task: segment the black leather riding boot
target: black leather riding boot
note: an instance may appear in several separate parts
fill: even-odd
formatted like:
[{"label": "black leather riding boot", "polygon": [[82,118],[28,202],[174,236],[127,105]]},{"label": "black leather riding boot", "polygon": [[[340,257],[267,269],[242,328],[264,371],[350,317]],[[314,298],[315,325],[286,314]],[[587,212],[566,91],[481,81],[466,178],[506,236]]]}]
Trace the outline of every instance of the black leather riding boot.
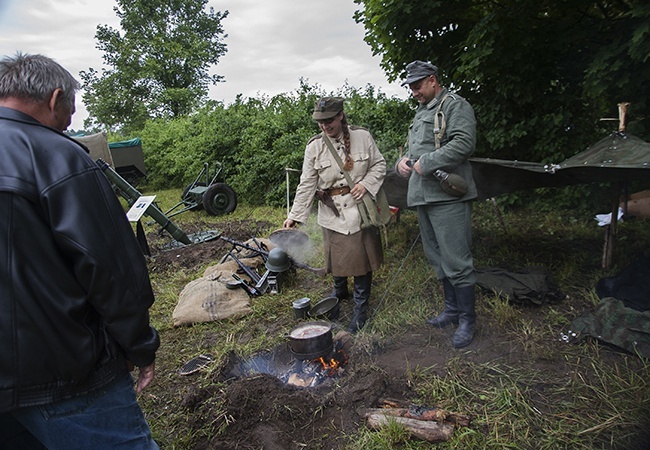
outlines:
[{"label": "black leather riding boot", "polygon": [[367,320],[370,292],[371,292],[372,272],[370,272],[363,276],[358,276],[354,277],[354,290],[353,295],[354,307],[353,316],[347,331],[353,334],[360,330],[365,324]]},{"label": "black leather riding boot", "polygon": [[348,279],[347,277],[341,277],[333,276],[334,284],[334,290],[330,296],[332,297],[336,297],[340,300],[346,300],[349,298]]},{"label": "black leather riding boot", "polygon": [[475,285],[460,287],[455,287],[456,300],[459,313],[458,317],[459,325],[452,339],[452,344],[454,348],[461,348],[469,345],[472,341],[474,336],[476,323],[475,300]]},{"label": "black leather riding boot", "polygon": [[444,310],[440,315],[427,319],[426,323],[435,327],[443,328],[451,324],[458,324],[459,318],[459,313],[457,305],[455,289],[447,277],[442,280],[444,295]]}]

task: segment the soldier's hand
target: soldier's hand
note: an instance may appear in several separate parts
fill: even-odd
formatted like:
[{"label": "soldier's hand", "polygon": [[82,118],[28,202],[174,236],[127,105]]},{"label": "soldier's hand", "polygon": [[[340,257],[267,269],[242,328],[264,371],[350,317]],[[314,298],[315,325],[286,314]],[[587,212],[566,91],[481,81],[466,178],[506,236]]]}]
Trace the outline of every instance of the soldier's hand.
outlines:
[{"label": "soldier's hand", "polygon": [[408,158],[404,157],[399,162],[397,166],[398,172],[402,177],[409,177],[411,173],[412,169],[412,168],[406,163],[410,161]]},{"label": "soldier's hand", "polygon": [[422,169],[420,164],[419,159],[412,164],[413,171],[414,169],[418,174],[423,175]]}]

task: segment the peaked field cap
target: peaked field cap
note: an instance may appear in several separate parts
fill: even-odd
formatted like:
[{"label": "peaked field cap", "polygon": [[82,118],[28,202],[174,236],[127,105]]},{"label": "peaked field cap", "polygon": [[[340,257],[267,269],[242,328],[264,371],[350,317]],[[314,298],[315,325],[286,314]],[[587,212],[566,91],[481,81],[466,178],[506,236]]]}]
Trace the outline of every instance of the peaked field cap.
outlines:
[{"label": "peaked field cap", "polygon": [[339,112],[343,111],[343,105],[344,99],[340,97],[323,97],[315,102],[314,109],[312,116],[314,120],[325,120],[336,116]]},{"label": "peaked field cap", "polygon": [[438,77],[438,68],[434,65],[430,63],[422,61],[417,60],[410,63],[406,66],[407,76],[406,80],[400,85],[405,86],[431,75]]}]

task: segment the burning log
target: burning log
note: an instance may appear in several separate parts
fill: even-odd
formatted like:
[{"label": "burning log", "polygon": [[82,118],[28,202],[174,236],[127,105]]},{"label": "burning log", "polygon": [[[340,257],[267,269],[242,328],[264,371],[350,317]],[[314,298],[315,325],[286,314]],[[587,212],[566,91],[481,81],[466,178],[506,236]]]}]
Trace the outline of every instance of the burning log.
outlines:
[{"label": "burning log", "polygon": [[308,375],[296,373],[292,373],[288,378],[287,383],[288,384],[299,387],[308,387],[313,386],[316,380],[316,375]]},{"label": "burning log", "polygon": [[454,426],[449,424],[432,421],[414,419],[406,417],[401,417],[390,414],[390,409],[373,409],[368,411],[365,415],[369,427],[375,429],[379,429],[394,421],[401,425],[411,433],[411,435],[429,442],[440,442],[449,440],[453,432]]}]

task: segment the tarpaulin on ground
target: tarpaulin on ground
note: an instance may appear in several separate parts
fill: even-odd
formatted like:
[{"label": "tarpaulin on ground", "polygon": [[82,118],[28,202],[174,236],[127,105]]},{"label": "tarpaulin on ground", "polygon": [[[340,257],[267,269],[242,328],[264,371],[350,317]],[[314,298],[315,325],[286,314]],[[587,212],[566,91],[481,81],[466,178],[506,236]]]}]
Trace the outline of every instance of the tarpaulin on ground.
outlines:
[{"label": "tarpaulin on ground", "polygon": [[568,331],[563,337],[567,342],[576,342],[588,335],[631,352],[650,358],[650,256],[645,256],[635,261],[612,277],[603,278],[597,283],[596,291],[602,302],[594,309],[573,320]]},{"label": "tarpaulin on ground", "polygon": [[567,333],[562,336],[569,343],[577,342],[588,336],[592,337],[646,358],[650,358],[650,311],[639,311],[626,307],[623,302],[615,298],[609,297],[601,300],[597,308],[573,320]]},{"label": "tarpaulin on ground", "polygon": [[532,266],[520,270],[514,271],[501,268],[476,268],[477,285],[484,290],[492,293],[497,296],[508,299],[516,303],[540,305],[559,302],[566,296],[560,291],[549,273],[545,268],[538,266]]}]

